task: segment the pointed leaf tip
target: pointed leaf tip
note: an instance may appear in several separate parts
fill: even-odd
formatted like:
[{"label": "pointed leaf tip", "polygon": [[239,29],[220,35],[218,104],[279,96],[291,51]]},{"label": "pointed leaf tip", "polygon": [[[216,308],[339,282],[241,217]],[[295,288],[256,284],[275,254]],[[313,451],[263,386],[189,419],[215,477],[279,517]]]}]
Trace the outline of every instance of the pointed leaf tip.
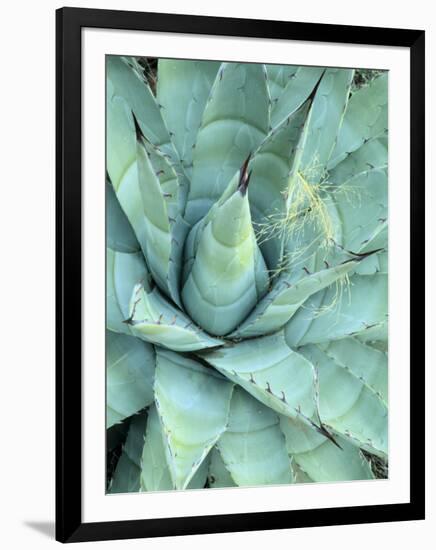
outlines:
[{"label": "pointed leaf tip", "polygon": [[139,123],[133,111],[131,111],[135,127],[135,130],[136,138],[139,142],[143,137],[144,139],[144,135],[139,125]]},{"label": "pointed leaf tip", "polygon": [[246,193],[248,188],[249,182],[251,177],[252,171],[250,171],[243,180],[242,179],[238,187],[238,189],[243,197]]},{"label": "pointed leaf tip", "polygon": [[243,164],[241,168],[239,184],[238,185],[238,189],[243,197],[246,193],[250,179],[251,175],[251,170],[249,173],[248,171],[248,167],[251,157],[251,152],[250,152]]},{"label": "pointed leaf tip", "polygon": [[341,446],[333,436],[325,427],[321,422],[321,427],[316,427],[316,429],[320,434],[324,436],[328,439],[337,447],[342,451],[343,449]]},{"label": "pointed leaf tip", "polygon": [[311,104],[312,103],[314,99],[320,85],[322,79],[325,73],[325,68],[321,73],[311,93],[308,97],[307,102],[308,100]]}]

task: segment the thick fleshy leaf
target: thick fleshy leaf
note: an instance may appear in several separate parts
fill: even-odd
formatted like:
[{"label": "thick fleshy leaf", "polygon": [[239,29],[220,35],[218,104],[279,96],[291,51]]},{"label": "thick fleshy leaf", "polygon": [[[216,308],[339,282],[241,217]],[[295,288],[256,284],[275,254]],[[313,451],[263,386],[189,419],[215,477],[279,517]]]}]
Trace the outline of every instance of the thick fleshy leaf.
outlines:
[{"label": "thick fleshy leaf", "polygon": [[239,385],[264,404],[277,412],[293,417],[298,416],[304,419],[311,419],[315,411],[314,397],[315,393],[314,378],[314,371],[311,363],[304,357],[290,348],[286,342],[282,331],[269,336],[247,340],[212,351],[201,353],[203,358],[231,380]]},{"label": "thick fleshy leaf", "polygon": [[[160,148],[166,154],[170,155],[174,161],[178,158],[171,143],[169,134],[161,115],[160,109],[156,99],[145,81],[127,64],[125,59],[118,56],[107,56],[107,111],[108,169],[111,180],[116,189],[126,166],[121,171],[115,168],[121,167],[129,157],[128,151],[131,156],[135,157],[135,129],[131,115],[132,111],[140,125],[143,135],[152,143]],[[125,161],[120,164],[116,162],[120,160]],[[131,129],[127,133],[127,128]]]},{"label": "thick fleshy leaf", "polygon": [[154,381],[155,357],[153,346],[133,337],[108,331],[106,335],[107,349],[107,373],[106,386],[107,428],[136,413],[153,402],[154,398],[153,385]]},{"label": "thick fleshy leaf", "polygon": [[300,67],[289,80],[282,93],[273,104],[271,112],[271,126],[275,127],[279,125],[302,105],[308,98],[311,94],[320,78],[324,70],[323,68],[313,67]]},{"label": "thick fleshy leaf", "polygon": [[310,119],[309,109],[310,101],[308,100],[295,112],[286,119],[276,128],[270,132],[254,154],[249,166],[251,173],[250,183],[248,193],[251,211],[261,248],[268,266],[272,270],[277,267],[282,253],[282,237],[280,229],[280,223],[286,216],[291,185],[297,175],[300,165]]},{"label": "thick fleshy leaf", "polygon": [[[285,335],[288,345],[294,348],[309,343],[320,343],[343,338],[350,336],[363,335],[372,329],[384,326],[387,320],[387,297],[388,287],[386,274],[379,273],[374,275],[355,275],[351,277],[348,287],[341,291],[334,285],[311,296],[285,327]],[[372,337],[376,340],[380,338]]]},{"label": "thick fleshy leaf", "polygon": [[211,213],[210,220],[204,227],[198,240],[198,244],[189,275],[181,293],[184,305],[191,318],[210,333],[221,336],[230,333],[247,315],[267,289],[268,276],[262,255],[257,245],[251,221],[250,211],[244,178],[248,178],[243,168],[240,175],[241,182],[237,190]]},{"label": "thick fleshy leaf", "polygon": [[345,339],[333,341],[326,344],[320,344],[320,347],[327,356],[334,360],[336,364],[343,367],[377,395],[383,401],[387,404],[388,396],[388,365],[386,353],[375,349],[360,342],[355,338],[345,338]]},{"label": "thick fleshy leaf", "polygon": [[135,71],[120,59],[110,57],[108,63],[107,134],[107,170],[118,200],[132,227],[146,257],[153,276],[160,287],[166,293],[177,303],[179,283],[181,253],[188,227],[181,219],[186,198],[187,186],[184,175],[176,176],[173,164],[177,164],[175,152],[170,144],[166,146],[161,144],[170,140],[156,102],[146,84],[140,80]]},{"label": "thick fleshy leaf", "polygon": [[154,175],[151,165],[148,166],[150,178],[147,186],[145,178],[141,178],[141,186],[139,185],[137,165],[135,162],[132,169],[123,179],[123,183],[117,191],[117,197],[135,232],[154,279],[161,289],[177,303],[179,299],[178,292],[178,282],[181,266],[181,253],[187,231],[187,227],[179,215],[172,226],[168,217],[167,206],[163,197],[163,192],[157,179]]},{"label": "thick fleshy leaf", "polygon": [[143,284],[148,290],[148,272],[143,258],[142,253],[123,253],[107,248],[106,253],[106,283],[107,287],[106,292],[107,328],[113,331],[131,334],[130,328],[124,322],[129,316],[130,301],[134,287],[139,283]]},{"label": "thick fleshy leaf", "polygon": [[136,160],[136,144],[135,150],[130,163],[123,175],[120,179],[116,187],[114,183],[114,190],[119,203],[129,222],[142,249],[144,254],[147,252],[145,247],[146,239],[144,219],[144,214],[142,206],[142,201],[138,177],[138,168]]},{"label": "thick fleshy leaf", "polygon": [[128,318],[126,323],[132,334],[148,342],[160,345],[175,351],[188,352],[222,345],[222,341],[211,337],[192,323],[190,319],[180,310],[167,301],[156,288],[148,292],[143,286],[139,285],[133,289]]},{"label": "thick fleshy leaf", "polygon": [[307,138],[305,144],[302,161],[302,168],[306,179],[312,184],[316,184],[324,179],[326,166],[334,147],[337,134],[342,122],[348,99],[354,71],[347,69],[326,69],[323,75],[312,103],[311,114]]},{"label": "thick fleshy leaf", "polygon": [[165,59],[159,59],[158,64],[157,99],[162,109],[162,115],[170,132],[171,138],[179,154],[182,165],[188,176],[192,170],[192,156],[203,111],[218,70],[221,64],[213,61],[200,61]]},{"label": "thick fleshy leaf", "polygon": [[[340,233],[337,237],[340,226],[340,221],[334,208],[329,206],[334,203],[336,187],[324,183],[314,184],[307,180],[304,174],[299,170],[292,182],[288,196],[288,208],[285,217],[279,225],[283,235],[283,254],[279,268],[275,274],[286,271],[291,273],[292,284],[302,278],[304,274],[312,274],[327,268],[338,266],[345,261],[352,259],[353,255],[345,253],[344,249],[340,247]],[[335,236],[339,240],[336,244]]]},{"label": "thick fleshy leaf", "polygon": [[118,57],[109,57],[107,65],[107,168],[108,174],[120,204],[129,221],[145,254],[146,235],[144,233],[144,214],[141,207],[142,203],[138,178],[136,132],[132,112],[134,112],[142,133],[153,144],[162,146],[167,155],[169,150],[165,143],[169,142],[169,137],[154,98],[145,83],[141,81],[133,69]]},{"label": "thick fleshy leaf", "polygon": [[375,254],[372,254],[364,258],[359,264],[356,269],[355,273],[362,275],[372,275],[378,273],[388,273],[388,251],[382,251]]},{"label": "thick fleshy leaf", "polygon": [[358,340],[369,345],[373,347],[377,347],[381,350],[387,352],[388,346],[388,320],[383,322],[369,327],[366,330],[355,335]]},{"label": "thick fleshy leaf", "polygon": [[294,172],[298,168],[299,152],[304,146],[303,138],[305,125],[309,113],[310,101],[306,101],[298,110],[293,113],[267,135],[253,155],[249,167],[252,172],[248,193],[252,212],[259,216],[266,216],[276,211],[281,212],[287,201],[286,193],[289,188],[289,182]]},{"label": "thick fleshy leaf", "polygon": [[[167,293],[175,302],[179,303],[178,289],[176,285],[170,288],[168,276],[171,252],[171,229],[167,203],[164,196],[164,191],[143,143],[140,138],[137,145],[138,186],[141,199],[140,205],[131,201],[129,197],[123,196],[122,202],[125,210],[130,216],[136,220],[134,227],[140,228],[137,233],[151,273],[155,281],[163,291]],[[126,203],[129,199],[128,207]]]},{"label": "thick fleshy leaf", "polygon": [[166,351],[158,348],[155,381],[155,399],[164,434],[166,456],[174,486],[178,489],[185,489],[212,447],[226,428],[233,385],[213,370],[205,367],[198,362],[181,355]]},{"label": "thick fleshy leaf", "polygon": [[210,458],[210,462],[208,476],[208,480],[210,488],[216,488],[233,487],[237,486],[234,481],[222,458],[220,453],[216,446],[209,453]]},{"label": "thick fleshy leaf", "polygon": [[205,216],[198,222],[191,229],[186,240],[184,255],[184,265],[182,283],[183,287],[190,274],[197,252],[200,239],[206,226],[212,219],[217,211],[237,190],[240,182],[241,172],[239,169],[232,178],[221,196],[213,205]]},{"label": "thick fleshy leaf", "polygon": [[336,145],[331,157],[329,168],[333,168],[351,152],[357,150],[366,141],[370,139],[385,135],[387,129],[388,119],[388,73],[386,72],[372,81],[369,85],[361,88],[351,96],[337,140]]},{"label": "thick fleshy leaf", "polygon": [[291,78],[293,78],[299,67],[290,65],[275,65],[269,64],[265,65],[268,77],[268,86],[273,107],[283,92]]},{"label": "thick fleshy leaf", "polygon": [[140,464],[144,441],[144,436],[147,418],[147,414],[143,413],[132,417],[130,424],[127,439],[113,475],[108,493],[119,493],[138,492],[140,489],[140,477],[141,471]]},{"label": "thick fleshy leaf", "polygon": [[286,438],[287,449],[292,458],[292,464],[297,464],[299,469],[308,475],[310,479],[316,482],[344,481],[373,479],[373,475],[369,464],[362,455],[359,449],[345,438],[339,436],[336,440],[340,448],[317,432],[309,428],[299,421],[288,417],[280,416],[280,426]]},{"label": "thick fleshy leaf", "polygon": [[[140,482],[142,491],[166,491],[175,489],[166,460],[164,441],[164,436],[162,432],[162,428],[157,411],[155,406],[151,406],[149,410],[143,450],[141,462],[141,469]],[[205,486],[209,468],[209,464],[208,457],[206,457],[188,485],[186,489],[199,489]]]},{"label": "thick fleshy leaf", "polygon": [[387,189],[388,183],[387,172],[382,169],[373,169],[361,173],[353,177],[345,183],[334,188],[329,195],[326,205],[334,226],[334,241],[345,249],[356,253],[383,248],[387,247],[387,236],[388,196]]},{"label": "thick fleshy leaf", "polygon": [[149,410],[146,430],[141,462],[141,489],[144,491],[164,491],[174,489],[174,487],[169,470],[167,466],[161,426],[156,407],[153,405]]},{"label": "thick fleshy leaf", "polygon": [[249,486],[273,484],[287,484],[293,481],[290,461],[287,453],[284,436],[280,429],[278,416],[269,408],[262,404],[240,388],[236,388],[233,394],[230,411],[228,428],[218,441],[217,446],[226,467],[238,486]]},{"label": "thick fleshy leaf", "polygon": [[328,178],[328,182],[337,185],[343,184],[358,174],[373,169],[386,169],[388,161],[388,139],[386,134],[382,136],[368,140],[357,149],[349,153],[342,161],[329,171]]},{"label": "thick fleshy leaf", "polygon": [[[161,151],[145,139],[140,136],[139,143],[141,146],[141,152],[146,154],[149,161],[144,169],[145,184],[142,190],[145,194],[144,198],[148,197],[149,193],[155,193],[155,189],[148,190],[148,185],[159,184],[155,186],[161,190],[158,196],[160,202],[162,201],[165,206],[166,215],[170,221],[175,219],[179,212],[183,212],[184,206],[184,201],[183,196],[187,191],[180,188],[187,185],[186,180],[177,172],[176,168]],[[153,176],[152,182],[148,182],[147,178]],[[141,156],[137,152],[137,157]],[[149,170],[152,174],[148,174]]]},{"label": "thick fleshy leaf", "polygon": [[[182,267],[182,254],[189,228],[183,217],[186,202],[189,183],[185,175],[177,172],[175,167],[171,165],[167,158],[145,141],[143,143],[151,166],[159,181],[162,196],[164,200],[170,235],[169,253],[168,260],[166,256],[163,266],[166,278],[164,290],[168,289],[169,294],[176,303],[180,306],[179,290]],[[146,186],[140,188],[144,203],[149,200],[149,190]],[[149,212],[149,206],[145,209]]]},{"label": "thick fleshy leaf", "polygon": [[310,345],[300,348],[300,352],[311,361],[317,372],[319,387],[319,412],[322,423],[328,430],[332,429],[344,436],[352,443],[384,458],[387,454],[388,438],[387,406],[384,400],[369,385],[368,380],[378,379],[369,365],[358,364],[361,357],[355,360],[355,370],[362,369],[365,377],[359,378],[351,370],[351,364],[349,370],[344,367],[343,363],[339,363],[335,358],[331,358],[320,346]]},{"label": "thick fleshy leaf", "polygon": [[106,186],[106,221],[107,225],[106,234],[106,238],[107,246],[113,250],[126,253],[139,252],[140,246],[129,222],[121,207],[111,184],[107,181]]},{"label": "thick fleshy leaf", "polygon": [[181,253],[188,227],[184,222],[179,214],[178,193],[178,179],[173,169],[161,155],[154,150],[138,135],[137,152],[137,161],[123,178],[116,192],[119,201],[134,230],[154,279],[161,289],[177,303],[179,303],[179,293],[178,288],[181,266]]},{"label": "thick fleshy leaf", "polygon": [[[283,251],[277,269],[273,270],[273,276],[277,281],[277,275],[285,270],[291,272],[291,283],[297,282],[304,274],[312,274],[330,267],[334,267],[353,257],[364,259],[357,253],[370,253],[387,245],[386,218],[386,210],[382,205],[387,203],[387,182],[385,170],[367,170],[343,184],[333,185],[329,180],[314,184],[307,180],[301,168],[301,161],[297,170],[293,167],[294,177],[290,180],[287,195],[287,210],[282,216],[274,217],[262,225],[258,231],[258,238],[268,240],[270,233],[272,244],[276,241],[275,235],[279,235],[282,242]],[[305,126],[310,127],[311,120],[309,116]],[[350,254],[343,256],[349,246]],[[363,220],[364,215],[369,212],[368,219]],[[352,250],[349,245],[356,246]],[[361,207],[365,202],[366,208]]]},{"label": "thick fleshy leaf", "polygon": [[219,70],[204,111],[194,150],[192,178],[186,211],[186,219],[192,226],[205,215],[216,200],[220,197],[230,180],[250,153],[256,149],[268,132],[269,126],[269,97],[264,66],[257,64],[235,63],[224,63]]},{"label": "thick fleshy leaf", "polygon": [[237,338],[243,338],[272,333],[283,327],[299,309],[309,296],[332,284],[336,280],[352,271],[358,265],[358,261],[349,260],[333,268],[327,268],[319,272],[307,275],[294,283],[288,274],[281,275],[272,291],[265,296],[246,319],[231,336]]}]

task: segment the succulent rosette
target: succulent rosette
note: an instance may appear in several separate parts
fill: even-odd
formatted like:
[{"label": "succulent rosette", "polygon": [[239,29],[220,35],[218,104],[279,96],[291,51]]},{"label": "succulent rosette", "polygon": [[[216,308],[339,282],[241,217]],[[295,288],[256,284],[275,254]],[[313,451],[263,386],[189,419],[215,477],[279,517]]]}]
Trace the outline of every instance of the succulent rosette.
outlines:
[{"label": "succulent rosette", "polygon": [[345,69],[158,59],[155,87],[146,77],[140,58],[107,57],[107,383],[108,487],[110,492],[181,490],[199,488],[369,479],[386,475],[388,446],[387,413],[387,74],[381,74],[355,90],[354,70]]}]

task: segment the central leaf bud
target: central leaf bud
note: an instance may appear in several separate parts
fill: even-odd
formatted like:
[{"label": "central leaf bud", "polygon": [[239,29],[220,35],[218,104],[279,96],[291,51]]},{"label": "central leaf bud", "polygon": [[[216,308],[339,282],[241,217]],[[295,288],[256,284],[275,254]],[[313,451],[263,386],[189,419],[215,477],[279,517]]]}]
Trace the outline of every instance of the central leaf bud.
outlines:
[{"label": "central leaf bud", "polygon": [[222,196],[205,217],[191,231],[185,251],[185,269],[182,299],[187,312],[196,323],[211,334],[222,336],[232,332],[246,317],[266,291],[268,287],[269,279],[264,259],[258,246],[252,224],[247,191],[250,176],[247,159],[240,171],[236,174]]}]

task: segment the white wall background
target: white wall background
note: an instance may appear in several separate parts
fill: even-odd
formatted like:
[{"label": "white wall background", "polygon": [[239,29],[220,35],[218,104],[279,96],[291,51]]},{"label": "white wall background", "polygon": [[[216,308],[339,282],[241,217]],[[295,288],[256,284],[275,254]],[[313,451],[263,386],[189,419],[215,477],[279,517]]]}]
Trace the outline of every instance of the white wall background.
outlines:
[{"label": "white wall background", "polygon": [[[53,547],[54,489],[54,229],[55,96],[54,79],[55,23],[54,9],[63,5],[53,0],[34,2],[23,0],[2,5],[0,105],[1,175],[0,194],[0,322],[1,326],[0,429],[0,541],[6,549],[30,548],[37,550]],[[108,0],[104,2],[75,0],[74,6],[273,19],[412,28],[424,28],[427,32],[427,68],[435,63],[433,35],[436,25],[429,0],[414,0],[412,4],[367,0],[359,5],[351,0],[296,2],[249,0],[237,3],[233,0],[221,0],[215,3],[191,0],[161,0],[157,3],[134,0]],[[339,550],[351,547],[356,550],[387,545],[398,550],[414,547],[431,548],[436,535],[435,477],[430,467],[427,474],[428,518],[425,522],[340,527],[186,537],[147,541],[147,547],[165,549],[237,547],[258,548],[265,546],[313,548],[326,544]],[[427,386],[428,392],[428,464],[436,459],[434,442],[430,438],[435,408],[430,402],[435,380],[431,367],[436,360],[432,343],[434,327],[428,318],[427,337],[429,345]],[[427,213],[434,212],[434,190],[430,189],[432,180],[430,151],[434,150],[428,134],[427,147]],[[427,71],[427,133],[436,122],[431,102],[433,74]],[[144,547],[145,541],[131,541],[100,543],[111,549]],[[431,281],[435,274],[428,261],[428,278],[427,310],[435,306]],[[428,260],[434,245],[435,223],[428,220]]]}]

